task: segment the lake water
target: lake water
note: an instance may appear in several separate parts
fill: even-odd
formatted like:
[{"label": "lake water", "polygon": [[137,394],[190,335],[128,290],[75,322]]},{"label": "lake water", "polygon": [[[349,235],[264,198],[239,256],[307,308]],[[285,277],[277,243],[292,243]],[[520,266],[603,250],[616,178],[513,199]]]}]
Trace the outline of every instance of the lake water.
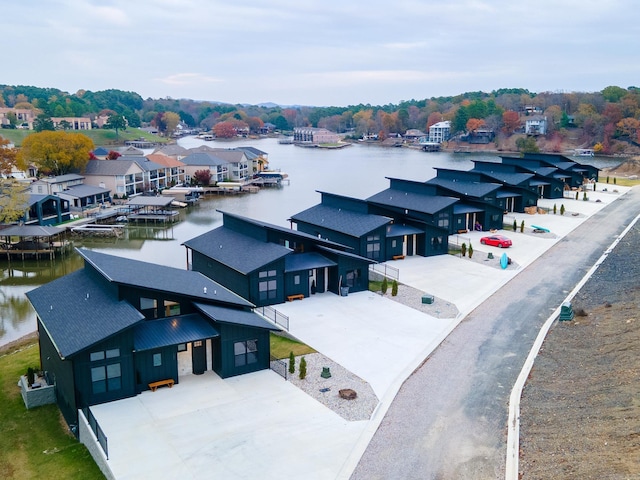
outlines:
[{"label": "lake water", "polygon": [[[290,216],[320,202],[320,191],[344,195],[364,199],[388,187],[388,177],[425,181],[436,176],[435,167],[467,170],[473,167],[472,159],[498,161],[496,154],[475,154],[429,153],[406,148],[386,148],[373,145],[357,144],[346,148],[331,150],[307,148],[279,144],[276,139],[247,140],[228,142],[207,142],[190,137],[178,141],[188,149],[203,144],[214,147],[231,148],[239,146],[252,146],[268,153],[270,167],[288,173],[290,184],[279,188],[266,188],[255,194],[212,196],[200,201],[195,207],[181,210],[181,222],[165,228],[127,226],[125,235],[119,239],[94,239],[74,240],[74,245],[120,256],[180,268],[186,268],[186,250],[181,244],[222,224],[222,216],[219,210],[230,212],[278,225],[287,227]],[[0,346],[36,330],[35,314],[24,294],[54,279],[83,267],[83,260],[74,253],[52,261],[13,261],[0,260]],[[603,167],[617,164],[619,160],[582,158],[577,161]]]}]

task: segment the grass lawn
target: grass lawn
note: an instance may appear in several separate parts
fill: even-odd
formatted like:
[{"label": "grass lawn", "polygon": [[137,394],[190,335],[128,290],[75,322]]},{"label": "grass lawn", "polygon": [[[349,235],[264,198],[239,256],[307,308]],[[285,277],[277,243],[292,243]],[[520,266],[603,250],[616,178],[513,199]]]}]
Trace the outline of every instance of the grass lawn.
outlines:
[{"label": "grass lawn", "polygon": [[272,332],[270,341],[271,345],[271,355],[276,358],[281,359],[288,359],[291,351],[296,356],[308,354],[317,352],[313,349],[305,344],[280,335],[274,334]]},{"label": "grass lawn", "polygon": [[[142,138],[151,142],[162,143],[168,143],[168,139],[158,136],[136,128],[129,128],[126,130],[119,130],[117,140],[115,130],[96,129],[78,132],[69,132],[72,133],[81,133],[92,139],[96,146],[124,146],[124,142],[130,140],[134,140]],[[18,147],[22,144],[23,140],[30,134],[36,132],[27,130],[9,129],[1,129],[0,135]]]},{"label": "grass lawn", "polygon": [[67,431],[66,426],[56,405],[49,405],[27,410],[22,399],[17,383],[21,374],[25,374],[29,366],[35,367],[39,366],[39,349],[34,340],[30,340],[11,353],[0,353],[0,427],[0,478],[5,480],[12,479],[100,479],[104,478],[85,446],[81,444]]}]

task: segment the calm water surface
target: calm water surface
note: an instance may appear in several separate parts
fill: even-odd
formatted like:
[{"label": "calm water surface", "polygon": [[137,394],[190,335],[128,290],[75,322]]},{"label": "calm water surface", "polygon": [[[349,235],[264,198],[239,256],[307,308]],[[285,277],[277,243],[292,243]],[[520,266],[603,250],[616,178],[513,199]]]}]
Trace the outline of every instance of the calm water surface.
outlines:
[{"label": "calm water surface", "polygon": [[[281,188],[265,189],[256,194],[213,196],[201,201],[194,207],[181,210],[181,221],[173,226],[162,228],[128,226],[122,239],[74,239],[74,245],[120,256],[180,268],[186,268],[186,250],[181,244],[222,224],[221,210],[287,227],[290,216],[320,202],[320,191],[334,193],[364,199],[388,187],[388,177],[425,181],[436,176],[435,167],[465,170],[472,168],[472,159],[499,160],[495,154],[472,154],[430,153],[404,148],[387,148],[359,144],[336,150],[313,149],[278,144],[276,139],[267,139],[226,142],[206,142],[190,137],[178,141],[187,148],[205,144],[215,147],[230,148],[238,146],[252,146],[268,153],[270,168],[279,169],[289,174],[290,184]],[[83,262],[79,255],[73,253],[53,261],[13,261],[0,260],[0,346],[35,330],[36,326],[35,314],[26,298],[25,293],[54,279],[82,268]],[[577,160],[583,163],[592,163],[602,168],[620,162],[612,160],[595,160],[589,158]]]}]

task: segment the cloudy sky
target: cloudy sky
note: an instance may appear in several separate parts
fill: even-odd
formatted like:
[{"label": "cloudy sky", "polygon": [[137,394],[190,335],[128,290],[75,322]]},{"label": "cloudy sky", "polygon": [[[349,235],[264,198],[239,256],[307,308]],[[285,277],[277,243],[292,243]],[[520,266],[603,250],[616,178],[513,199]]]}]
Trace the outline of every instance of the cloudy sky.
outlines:
[{"label": "cloudy sky", "polygon": [[332,0],[316,1],[294,0],[14,0],[0,3],[0,24],[5,46],[0,84],[51,87],[70,92],[116,88],[139,93],[144,98],[170,97],[252,104],[272,102],[284,105],[346,106],[360,103],[376,105],[501,88],[526,88],[532,91],[594,92],[610,85],[640,87],[639,10],[633,0],[548,0],[526,1],[502,0]]}]

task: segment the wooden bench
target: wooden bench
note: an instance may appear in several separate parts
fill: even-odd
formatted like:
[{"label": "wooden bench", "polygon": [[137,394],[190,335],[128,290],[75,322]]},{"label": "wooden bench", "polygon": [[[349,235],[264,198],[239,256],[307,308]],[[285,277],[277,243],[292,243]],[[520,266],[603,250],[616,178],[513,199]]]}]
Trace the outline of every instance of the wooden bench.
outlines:
[{"label": "wooden bench", "polygon": [[405,255],[395,255],[391,257],[393,258],[391,259],[396,260],[401,260],[405,258]]},{"label": "wooden bench", "polygon": [[172,379],[164,379],[166,380],[162,380],[154,382],[149,383],[148,385],[151,390],[151,391],[155,392],[158,387],[168,385],[171,389],[174,384],[174,380]]},{"label": "wooden bench", "polygon": [[461,229],[456,232],[459,234],[464,234],[468,233],[468,230],[466,229]]},{"label": "wooden bench", "polygon": [[295,294],[293,295],[288,295],[287,298],[288,301],[291,301],[299,299],[300,300],[304,299],[304,294]]}]

